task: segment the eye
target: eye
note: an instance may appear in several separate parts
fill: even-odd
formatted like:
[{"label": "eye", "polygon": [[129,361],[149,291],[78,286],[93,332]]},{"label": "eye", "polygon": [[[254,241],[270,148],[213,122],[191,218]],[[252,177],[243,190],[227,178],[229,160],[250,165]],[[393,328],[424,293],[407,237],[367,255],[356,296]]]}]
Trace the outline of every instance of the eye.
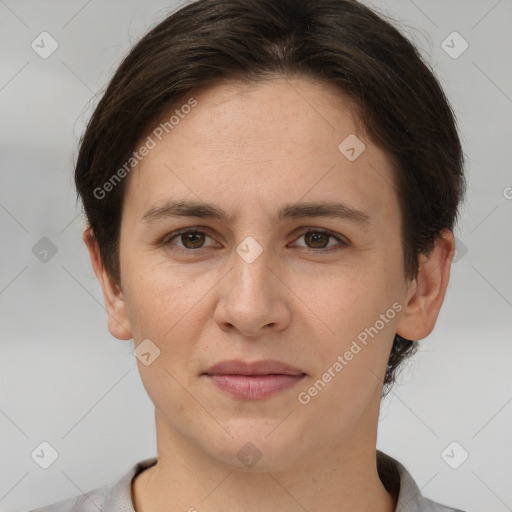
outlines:
[{"label": "eye", "polygon": [[[350,243],[329,231],[325,230],[309,228],[308,230],[303,232],[299,237],[291,246],[304,247],[317,253],[319,252],[335,250],[348,247]],[[162,241],[163,247],[172,246],[174,249],[191,252],[210,247],[221,247],[215,240],[213,245],[207,246],[204,245],[207,238],[213,239],[207,232],[197,228],[184,228],[184,229],[174,232]],[[295,243],[303,237],[306,245]],[[330,239],[336,243],[329,244]]]},{"label": "eye", "polygon": [[[317,250],[315,252],[327,251],[334,247],[337,249],[349,246],[350,244],[346,241],[330,232],[325,230],[315,229],[310,229],[307,231],[303,232],[301,236],[296,240],[303,238],[306,244],[305,248]],[[333,239],[338,242],[338,244],[334,243],[329,246],[329,239]],[[340,245],[342,247],[336,247],[336,245]]]},{"label": "eye", "polygon": [[[206,238],[209,238],[213,240],[206,232],[196,229],[187,228],[174,233],[162,241],[163,246],[174,245],[183,250],[195,250],[202,249]],[[182,245],[172,242],[176,239],[183,244]],[[220,244],[216,244],[217,248]]]}]

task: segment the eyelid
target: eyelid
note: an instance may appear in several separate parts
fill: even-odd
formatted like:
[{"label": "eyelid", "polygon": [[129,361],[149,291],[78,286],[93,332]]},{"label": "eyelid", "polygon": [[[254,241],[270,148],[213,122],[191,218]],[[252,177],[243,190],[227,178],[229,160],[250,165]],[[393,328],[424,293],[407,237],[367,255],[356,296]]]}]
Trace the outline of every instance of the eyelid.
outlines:
[{"label": "eyelid", "polygon": [[[340,234],[335,233],[327,229],[310,226],[300,228],[299,232],[294,235],[294,243],[297,239],[310,232],[323,233],[335,239],[339,244],[325,248],[310,248],[306,246],[296,246],[315,253],[328,252],[353,245],[347,238]],[[176,238],[185,233],[202,233],[213,239],[215,237],[211,234],[211,230],[206,226],[195,226],[191,227],[181,228],[168,234],[162,239],[161,244],[164,246],[171,244],[171,241]],[[178,246],[176,246],[177,250],[181,250],[187,252],[198,252],[209,247],[203,247],[196,249],[189,249]]]},{"label": "eyelid", "polygon": [[[340,234],[335,233],[327,229],[310,226],[302,229],[294,238],[296,240],[304,235],[309,232],[323,233],[337,240],[342,247],[347,247],[353,244],[344,236]],[[330,250],[334,250],[341,247],[330,246],[329,248],[317,249],[306,247],[303,248],[314,252],[326,252]]]},{"label": "eyelid", "polygon": [[[182,234],[187,233],[203,233],[213,239],[214,238],[209,228],[205,226],[194,226],[192,227],[182,228],[172,232],[165,235],[161,242],[162,245],[170,244],[172,240],[178,237]],[[183,248],[178,246],[178,248],[189,252],[194,251],[193,249],[189,249]],[[198,251],[205,248],[204,247],[199,249],[195,249],[195,251]]]}]

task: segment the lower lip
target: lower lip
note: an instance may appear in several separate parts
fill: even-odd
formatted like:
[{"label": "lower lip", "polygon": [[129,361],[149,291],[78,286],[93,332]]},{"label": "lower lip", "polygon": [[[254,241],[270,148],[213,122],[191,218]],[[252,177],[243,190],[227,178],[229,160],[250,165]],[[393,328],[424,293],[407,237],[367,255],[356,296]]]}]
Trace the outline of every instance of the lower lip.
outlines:
[{"label": "lower lip", "polygon": [[305,376],[304,374],[296,375],[272,374],[274,375],[247,376],[243,375],[207,375],[216,386],[236,397],[248,399],[260,399],[268,397],[286,389],[290,388],[297,384]]}]

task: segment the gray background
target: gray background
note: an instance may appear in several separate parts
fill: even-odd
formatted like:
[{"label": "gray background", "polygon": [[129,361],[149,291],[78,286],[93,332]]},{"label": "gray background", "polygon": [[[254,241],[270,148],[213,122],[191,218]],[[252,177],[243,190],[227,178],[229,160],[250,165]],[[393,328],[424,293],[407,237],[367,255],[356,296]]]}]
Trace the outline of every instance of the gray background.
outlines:
[{"label": "gray background", "polygon": [[[0,510],[16,512],[51,503],[117,480],[133,463],[156,454],[153,407],[143,388],[129,342],[118,341],[108,333],[101,292],[81,238],[82,220],[72,184],[72,172],[78,139],[104,85],[132,44],[177,4],[163,1],[28,1],[0,0],[0,38],[3,62],[0,70],[1,146],[0,228],[1,238],[0,292],[1,340],[0,367]],[[512,1],[508,0],[377,1],[372,4],[396,19],[435,68],[458,117],[467,159],[468,193],[456,234],[460,242],[445,303],[434,333],[422,342],[422,349],[403,372],[399,383],[381,406],[378,446],[405,464],[426,496],[471,512],[512,510],[512,438],[512,345],[509,340],[512,323],[512,229],[511,119],[512,115],[511,51]],[[43,440],[53,445],[60,457],[47,469],[40,468],[30,456]],[[45,60],[30,47],[43,30],[49,32],[60,46]],[[441,44],[456,30],[470,46],[457,58],[451,58]],[[58,251],[42,262],[31,250],[44,236],[51,240]],[[456,470],[449,466],[441,454],[452,441],[459,443],[450,454],[452,465],[460,461],[465,450],[470,455]],[[459,52],[463,41],[451,38],[447,43]]]}]

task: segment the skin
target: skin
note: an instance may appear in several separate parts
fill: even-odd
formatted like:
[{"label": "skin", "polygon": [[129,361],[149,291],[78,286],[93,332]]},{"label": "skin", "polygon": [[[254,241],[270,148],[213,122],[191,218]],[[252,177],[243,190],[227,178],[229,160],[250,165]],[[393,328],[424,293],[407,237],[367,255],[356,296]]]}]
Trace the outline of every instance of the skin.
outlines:
[{"label": "skin", "polygon": [[[396,502],[379,480],[376,465],[376,438],[382,383],[395,332],[417,341],[431,333],[444,298],[455,248],[452,232],[444,230],[429,258],[421,257],[419,273],[413,280],[405,278],[400,230],[401,219],[390,158],[356,128],[348,99],[330,85],[311,80],[274,78],[249,85],[221,82],[195,93],[198,104],[141,162],[129,176],[123,208],[120,241],[121,283],[116,284],[104,266],[95,240],[88,228],[83,231],[94,269],[102,287],[111,335],[123,340],[134,339],[135,347],[148,338],[159,348],[160,356],[147,366],[136,360],[144,386],[155,406],[158,464],[140,474],[132,483],[132,495],[137,512],[161,510],[244,511],[395,511]],[[233,358],[245,360],[275,359],[297,367],[308,375],[296,386],[262,400],[240,400],[215,387],[202,373],[214,363]],[[312,386],[350,346],[359,333],[374,324],[396,302],[403,307],[306,406],[298,401],[298,394]],[[271,218],[284,204],[339,200],[368,214],[368,224],[340,218],[304,217],[272,222]],[[229,222],[197,217],[167,217],[151,223],[140,220],[146,211],[171,199],[184,199],[212,203],[237,218]],[[367,147],[355,161],[349,161],[337,147],[346,136],[355,133]],[[235,250],[250,235],[264,251],[250,264]],[[263,454],[253,467],[246,466],[236,454],[249,441]],[[206,236],[195,244],[172,234],[180,228],[202,227]],[[334,237],[307,238],[305,232],[325,229],[351,244],[344,246]]]}]

